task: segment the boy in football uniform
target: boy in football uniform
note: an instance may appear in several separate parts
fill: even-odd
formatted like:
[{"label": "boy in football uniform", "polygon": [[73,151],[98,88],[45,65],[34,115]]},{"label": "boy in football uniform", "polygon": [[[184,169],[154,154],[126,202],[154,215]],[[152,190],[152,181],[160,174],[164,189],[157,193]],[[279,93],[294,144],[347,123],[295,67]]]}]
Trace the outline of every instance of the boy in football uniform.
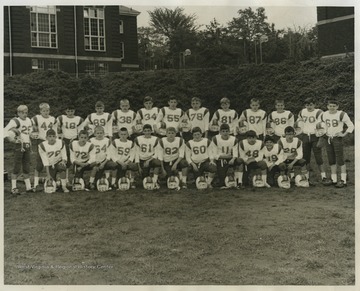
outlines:
[{"label": "boy in football uniform", "polygon": [[186,159],[196,178],[204,174],[204,172],[209,172],[207,179],[208,188],[212,188],[211,184],[214,178],[216,171],[216,165],[211,147],[211,140],[202,137],[202,130],[198,127],[192,128],[193,139],[187,142],[185,152]]},{"label": "boy in football uniform", "polygon": [[161,167],[163,172],[166,173],[167,177],[173,176],[177,176],[178,172],[180,174],[182,186],[183,189],[187,188],[187,180],[188,164],[185,158],[185,145],[184,140],[180,137],[176,137],[176,130],[172,127],[168,127],[166,130],[166,134],[167,136],[159,140],[159,159],[161,162]]},{"label": "boy in football uniform", "polygon": [[143,128],[143,135],[136,137],[134,142],[135,142],[136,153],[135,156],[135,162],[137,165],[138,170],[143,179],[150,175],[150,169],[153,169],[153,181],[155,188],[159,188],[158,180],[158,176],[160,172],[161,167],[161,163],[158,157],[158,145],[159,141],[158,138],[152,135],[152,128],[150,124],[145,124]]},{"label": "boy in football uniform", "polygon": [[321,116],[323,112],[321,109],[316,108],[316,103],[314,99],[310,97],[305,100],[305,108],[299,112],[297,121],[303,123],[302,133],[299,137],[301,138],[303,147],[303,156],[306,161],[308,172],[310,169],[311,152],[312,150],[317,164],[321,174],[321,178],[323,183],[328,183],[329,179],[326,178],[326,174],[324,164],[323,166],[322,150],[320,147],[316,147],[319,139],[316,135],[316,124],[321,121]]},{"label": "boy in football uniform", "polygon": [[100,126],[96,126],[94,130],[94,137],[91,138],[90,141],[94,146],[95,150],[95,161],[90,175],[89,184],[90,189],[93,190],[97,187],[95,187],[96,178],[99,179],[104,175],[104,170],[107,180],[110,175],[110,171],[114,170],[116,166],[114,162],[111,159],[111,148],[110,150],[111,140],[107,137],[105,137],[104,127]]},{"label": "boy in football uniform", "polygon": [[[7,138],[10,142],[14,143],[14,151],[13,170],[11,176],[11,194],[21,194],[17,186],[17,178],[20,173],[22,168],[26,190],[26,192],[33,192],[34,189],[31,186],[30,178],[29,176],[30,172],[31,150],[30,134],[32,130],[32,124],[31,119],[27,117],[28,113],[28,107],[25,105],[19,105],[17,108],[17,117],[12,118],[7,125],[4,130],[4,138]],[[8,131],[13,131],[15,132],[16,139],[11,138],[11,133]]]},{"label": "boy in football uniform", "polygon": [[[78,140],[72,140],[69,147],[70,151],[70,160],[74,168],[74,178],[84,178],[83,176],[85,171],[91,171],[94,165],[96,160],[95,153],[96,152],[95,147],[89,140],[89,133],[85,130],[81,130],[78,135]],[[88,186],[88,183],[85,184]]]},{"label": "boy in football uniform", "polygon": [[283,150],[278,143],[274,143],[274,140],[272,136],[271,136],[266,135],[264,141],[265,145],[263,149],[264,161],[266,162],[268,171],[268,177],[269,183],[272,187],[276,185],[275,174],[278,173],[283,172],[287,169],[284,163],[283,164],[284,160]]},{"label": "boy in football uniform", "polygon": [[84,122],[83,118],[79,116],[75,116],[75,108],[73,104],[68,104],[65,110],[65,115],[58,116],[56,120],[57,128],[58,135],[61,135],[63,140],[65,144],[68,160],[66,174],[66,178],[68,181],[68,176],[69,168],[71,165],[70,151],[69,147],[71,141],[78,137],[78,130],[79,126]]},{"label": "boy in football uniform", "polygon": [[137,166],[134,161],[135,157],[135,143],[128,139],[129,134],[127,128],[123,127],[118,131],[119,138],[113,140],[112,145],[112,152],[111,157],[112,161],[116,164],[116,169],[112,173],[112,181],[111,179],[112,188],[117,188],[117,178],[125,177],[127,173],[129,177],[131,185],[130,188],[135,188],[133,171],[137,171],[138,170]]},{"label": "boy in football uniform", "polygon": [[[204,137],[207,138],[208,134],[209,125],[210,113],[208,109],[204,107],[201,106],[201,99],[197,97],[193,97],[191,100],[191,106],[193,107],[186,111],[186,114],[190,122],[191,126],[191,128],[198,127],[200,128],[203,133]],[[189,132],[185,133],[183,133],[183,137],[186,142],[192,138],[192,134],[190,130]]]},{"label": "boy in football uniform", "polygon": [[160,136],[161,134],[159,130],[161,126],[161,122],[165,122],[166,128],[171,127],[175,128],[176,131],[179,132],[179,126],[182,118],[184,114],[183,110],[179,108],[177,108],[178,101],[177,100],[174,96],[169,97],[168,105],[170,106],[166,106],[160,109],[159,113],[156,120],[154,127],[155,130]]},{"label": "boy in football uniform", "polygon": [[101,101],[97,101],[95,105],[95,112],[88,115],[82,124],[80,125],[79,130],[85,129],[89,131],[90,132],[89,136],[92,137],[94,136],[94,131],[95,127],[99,126],[103,127],[105,136],[111,139],[112,137],[112,116],[109,112],[104,112],[105,108],[105,104]]},{"label": "boy in football uniform", "polygon": [[55,128],[56,118],[50,115],[50,107],[48,103],[42,103],[39,105],[40,113],[32,118],[33,126],[33,132],[32,137],[36,140],[32,143],[34,143],[36,147],[37,156],[36,161],[36,166],[34,172],[34,187],[35,191],[40,190],[38,189],[39,181],[39,173],[43,170],[44,166],[41,158],[38,152],[38,148],[39,144],[46,140],[46,132],[50,129]]},{"label": "boy in football uniform", "polygon": [[245,166],[248,173],[253,170],[256,172],[261,172],[261,177],[265,187],[271,187],[267,182],[267,166],[265,161],[263,161],[263,142],[257,138],[256,132],[250,129],[247,133],[247,139],[243,140],[239,142],[239,156],[243,161],[239,168],[240,172],[238,180],[238,188],[243,188],[243,175]]},{"label": "boy in football uniform", "polygon": [[[328,139],[326,146],[327,155],[331,170],[331,180],[328,185],[334,184],[338,188],[342,188],[346,186],[347,176],[346,165],[344,161],[343,144],[342,138],[350,133],[352,133],[354,129],[354,125],[350,119],[347,113],[341,110],[338,110],[340,104],[335,100],[329,100],[327,104],[327,111],[325,111],[321,117],[322,121],[326,123],[326,135]],[[341,167],[340,168],[340,181],[338,181],[337,176],[337,166]],[[346,130],[345,131],[344,126],[347,126]]]},{"label": "boy in football uniform", "polygon": [[[230,100],[225,97],[220,100],[220,103],[221,109],[216,110],[211,119],[210,124],[214,123],[214,119],[218,121],[220,125],[224,123],[228,124],[230,128],[230,134],[232,135],[236,135],[236,127],[238,119],[238,115],[236,111],[232,109],[230,109]],[[215,132],[213,132],[211,137],[217,134],[219,133]]]},{"label": "boy in football uniform", "polygon": [[153,101],[152,97],[148,96],[146,96],[143,101],[144,107],[138,110],[136,119],[138,122],[139,120],[142,125],[148,124],[152,126],[152,130],[155,123],[159,110],[157,107],[153,107]]},{"label": "boy in football uniform", "polygon": [[113,123],[118,126],[116,127],[119,129],[123,127],[127,129],[129,136],[129,137],[132,141],[135,137],[136,136],[132,134],[135,132],[136,117],[136,113],[132,110],[130,108],[130,103],[128,99],[123,99],[121,100],[120,101],[120,109],[115,110],[112,114],[113,118]]},{"label": "boy in football uniform", "polygon": [[229,168],[236,169],[234,176],[235,180],[239,178],[239,172],[237,170],[240,165],[242,161],[238,157],[238,143],[235,137],[230,135],[230,129],[229,125],[224,123],[225,124],[221,124],[219,134],[213,137],[212,142],[214,157],[216,161],[217,169],[217,174],[219,182],[219,187],[223,188],[227,188],[225,185],[225,179],[228,173]]},{"label": "boy in football uniform", "polygon": [[280,99],[276,99],[275,102],[275,107],[276,111],[271,112],[268,117],[268,122],[270,122],[275,132],[273,137],[275,142],[276,142],[281,138],[279,137],[283,137],[285,128],[289,126],[293,127],[294,125],[294,116],[289,110],[285,110],[285,104],[284,100]]},{"label": "boy in football uniform", "polygon": [[67,183],[66,178],[66,172],[67,156],[64,142],[60,139],[57,138],[55,130],[49,129],[46,133],[46,141],[41,142],[38,147],[39,147],[39,153],[46,171],[47,180],[48,179],[56,180],[57,173],[59,173],[62,189],[64,193],[70,192],[69,191],[66,186]]},{"label": "boy in football uniform", "polygon": [[[301,167],[301,172],[309,179],[308,173],[306,167],[306,162],[303,158],[303,149],[301,140],[295,136],[295,130],[293,127],[289,126],[284,129],[285,137],[280,138],[278,142],[279,146],[283,149],[284,156],[284,160],[285,167],[289,175],[290,171],[290,178],[293,179],[294,177],[293,166],[297,166]],[[285,175],[285,171],[281,171],[281,175]],[[283,169],[284,165],[281,165]]]},{"label": "boy in football uniform", "polygon": [[239,119],[239,123],[243,121],[246,121],[247,125],[247,130],[254,130],[260,140],[263,140],[265,133],[267,115],[265,111],[261,109],[260,108],[260,100],[257,98],[252,98],[250,101],[250,108],[243,111]]}]

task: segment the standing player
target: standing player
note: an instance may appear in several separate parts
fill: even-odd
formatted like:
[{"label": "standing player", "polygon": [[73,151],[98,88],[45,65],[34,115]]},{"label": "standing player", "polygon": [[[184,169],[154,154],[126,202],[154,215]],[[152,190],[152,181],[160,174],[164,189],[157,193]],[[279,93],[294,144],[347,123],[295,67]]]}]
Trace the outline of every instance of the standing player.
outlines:
[{"label": "standing player", "polygon": [[[196,97],[193,97],[191,101],[191,106],[193,107],[186,111],[186,114],[190,121],[191,127],[191,128],[198,127],[200,128],[203,133],[203,134],[206,139],[208,135],[209,123],[210,113],[208,109],[204,107],[201,106],[201,102],[200,98]],[[186,142],[191,139],[192,135],[191,131],[186,133],[183,133],[183,137]]]},{"label": "standing player", "polygon": [[247,124],[247,130],[254,130],[260,140],[263,140],[265,134],[267,113],[264,110],[260,109],[260,100],[257,98],[252,98],[250,101],[250,108],[243,111],[239,119],[239,129],[241,124],[244,120]]},{"label": "standing player", "polygon": [[298,122],[301,121],[303,122],[303,132],[300,136],[302,141],[303,149],[303,156],[306,161],[308,172],[310,168],[311,151],[313,151],[314,156],[319,169],[321,174],[322,181],[324,184],[329,183],[329,180],[327,179],[322,157],[322,149],[316,146],[319,138],[315,135],[316,129],[316,124],[321,121],[321,116],[323,112],[321,109],[317,109],[315,100],[312,98],[307,98],[305,101],[305,108],[300,111],[298,115]]},{"label": "standing player", "polygon": [[274,141],[276,142],[281,138],[279,137],[283,137],[285,128],[289,126],[293,127],[294,125],[294,115],[288,110],[284,110],[285,106],[285,104],[284,100],[280,99],[276,99],[275,101],[275,105],[276,111],[274,111],[269,115],[268,120],[272,125],[273,128],[275,132],[274,136]]},{"label": "standing player", "polygon": [[34,172],[34,187],[35,191],[40,190],[38,189],[39,183],[39,173],[43,170],[44,166],[41,158],[38,152],[38,145],[47,139],[46,137],[46,133],[49,129],[53,129],[55,125],[56,121],[55,117],[50,116],[50,107],[48,103],[42,103],[39,105],[40,113],[32,118],[33,126],[33,136],[35,140],[36,152],[37,150],[36,166]]},{"label": "standing player", "polygon": [[157,107],[153,107],[153,101],[152,97],[148,96],[146,96],[143,101],[144,107],[138,110],[136,120],[140,120],[140,121],[142,125],[149,124],[151,125],[152,129],[154,129],[153,127],[155,123],[159,110]]},{"label": "standing player", "polygon": [[[229,168],[233,169],[241,164],[241,161],[238,157],[238,144],[237,140],[234,136],[230,136],[230,129],[228,124],[221,124],[220,131],[219,135],[214,136],[212,140],[213,149],[217,167],[217,174],[219,182],[219,186],[223,188],[227,188],[225,185],[225,179],[228,173]],[[239,179],[239,172],[235,170],[235,179]]]},{"label": "standing player", "polygon": [[161,135],[160,131],[161,123],[164,122],[166,126],[166,128],[171,127],[175,128],[176,131],[179,132],[179,128],[181,120],[184,114],[183,110],[179,108],[177,108],[178,101],[177,100],[174,96],[169,97],[168,106],[162,107],[157,117],[154,127],[156,132],[160,135]]},{"label": "standing player", "polygon": [[[330,141],[326,145],[326,149],[329,163],[331,168],[331,181],[328,185],[334,184],[338,188],[342,188],[346,186],[347,176],[346,165],[344,161],[343,144],[342,138],[348,134],[348,133],[352,133],[354,129],[354,125],[346,112],[337,109],[339,108],[339,103],[334,100],[329,100],[327,106],[327,111],[323,113],[321,119],[325,122],[327,127],[326,134]],[[338,181],[337,176],[337,166],[341,167],[340,168],[340,181]],[[344,126],[347,126],[346,130],[344,130]]]},{"label": "standing player", "polygon": [[[238,119],[238,115],[236,111],[232,109],[230,109],[230,100],[225,97],[220,100],[220,103],[221,109],[216,110],[209,124],[213,124],[214,120],[218,121],[220,125],[224,123],[228,124],[230,128],[230,134],[232,135],[236,135],[236,127]],[[212,133],[213,136],[218,133]]]},{"label": "standing player", "polygon": [[[19,105],[17,108],[17,113],[18,117],[12,118],[7,125],[4,130],[4,137],[8,139],[9,141],[14,143],[14,151],[13,170],[11,176],[11,194],[20,194],[19,190],[17,187],[17,178],[22,168],[23,175],[26,188],[26,192],[31,192],[34,190],[31,186],[30,177],[29,179],[30,169],[31,147],[30,138],[30,134],[32,130],[32,124],[31,119],[27,117],[28,113],[28,107],[25,105]],[[12,135],[16,134],[17,138],[12,138],[10,130],[13,132]]]},{"label": "standing player", "polygon": [[211,184],[214,178],[216,170],[216,165],[212,151],[210,147],[211,141],[208,139],[202,137],[202,130],[198,127],[192,128],[193,139],[187,142],[185,151],[186,159],[192,170],[196,179],[197,177],[202,176],[205,172],[209,172],[207,179],[208,188],[212,188]]},{"label": "standing player", "polygon": [[57,173],[59,173],[62,189],[64,193],[68,193],[69,191],[66,186],[67,183],[65,171],[66,171],[67,156],[64,142],[60,139],[57,139],[56,133],[54,129],[49,129],[46,133],[46,140],[39,144],[39,153],[42,160],[43,165],[45,166],[47,179],[51,179],[56,181],[56,177]]},{"label": "standing player", "polygon": [[95,127],[99,126],[103,127],[104,131],[104,135],[109,138],[113,137],[112,136],[112,117],[110,113],[106,112],[104,112],[105,108],[105,104],[101,101],[97,101],[95,105],[95,110],[96,112],[89,114],[81,125],[80,124],[79,130],[85,129],[84,128],[90,132],[89,136],[91,137],[94,135],[94,131]]},{"label": "standing player", "polygon": [[130,110],[130,104],[128,99],[123,99],[121,100],[120,101],[120,109],[115,110],[112,114],[113,118],[113,123],[118,126],[116,127],[119,129],[123,127],[127,129],[130,139],[132,140],[136,137],[132,134],[135,132],[135,127],[136,113],[132,110]]},{"label": "standing player", "polygon": [[155,188],[159,188],[158,180],[158,176],[160,172],[161,164],[160,160],[158,158],[158,142],[159,144],[158,138],[152,135],[152,128],[150,124],[145,124],[143,128],[143,132],[144,134],[135,138],[135,145],[136,149],[135,162],[137,164],[138,170],[143,179],[150,175],[150,169],[153,169],[153,181]]},{"label": "standing player", "polygon": [[135,188],[133,171],[139,170],[134,162],[135,156],[135,143],[128,139],[129,134],[127,128],[123,127],[119,131],[118,136],[119,134],[119,139],[114,139],[112,143],[112,152],[111,157],[112,161],[116,164],[116,169],[112,173],[112,178],[111,185],[112,183],[112,188],[117,189],[117,179],[120,179],[128,174],[130,181],[130,187]]},{"label": "standing player", "polygon": [[161,162],[161,167],[163,172],[166,173],[167,177],[173,176],[177,176],[178,173],[181,173],[181,181],[183,189],[187,188],[187,180],[188,164],[185,159],[185,146],[184,141],[181,137],[176,137],[176,130],[172,127],[168,127],[166,130],[166,137],[162,138],[159,142],[159,159]]},{"label": "standing player", "polygon": [[244,165],[247,171],[249,175],[252,170],[258,173],[261,173],[261,177],[265,187],[271,187],[267,182],[267,166],[263,159],[264,154],[263,153],[263,142],[257,138],[256,132],[250,129],[247,133],[247,139],[243,140],[239,142],[239,156],[243,160],[243,164],[240,167],[240,171],[238,184],[238,188],[243,188],[243,179]]}]

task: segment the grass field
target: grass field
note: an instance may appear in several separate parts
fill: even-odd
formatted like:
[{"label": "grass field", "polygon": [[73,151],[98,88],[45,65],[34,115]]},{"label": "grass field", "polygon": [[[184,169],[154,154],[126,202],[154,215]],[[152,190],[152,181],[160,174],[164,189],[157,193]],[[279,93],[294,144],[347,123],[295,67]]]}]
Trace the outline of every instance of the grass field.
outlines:
[{"label": "grass field", "polygon": [[[154,192],[138,189],[125,192],[86,192],[45,194],[40,193],[12,196],[9,192],[10,183],[6,181],[4,192],[4,284],[68,285],[120,285],[127,284],[151,285],[155,284],[168,285],[355,285],[355,234],[354,147],[346,147],[346,155],[350,180],[347,188],[339,189],[319,185],[306,189],[293,188],[288,190],[276,188],[267,189],[221,190],[217,189],[202,191],[191,189],[176,192],[163,189]],[[5,153],[5,168],[11,164],[10,153]]]}]

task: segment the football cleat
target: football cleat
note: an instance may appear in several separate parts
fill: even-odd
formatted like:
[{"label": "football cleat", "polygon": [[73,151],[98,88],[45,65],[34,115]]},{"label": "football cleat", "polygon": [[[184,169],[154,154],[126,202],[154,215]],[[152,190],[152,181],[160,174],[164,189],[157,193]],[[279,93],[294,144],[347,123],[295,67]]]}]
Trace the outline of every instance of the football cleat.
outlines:
[{"label": "football cleat", "polygon": [[118,184],[118,188],[119,190],[124,191],[129,190],[131,185],[130,180],[130,179],[126,177],[123,177],[119,179]]},{"label": "football cleat", "polygon": [[288,176],[286,175],[280,175],[277,180],[278,184],[278,185],[280,188],[289,189],[291,186],[290,180]]},{"label": "football cleat", "polygon": [[307,178],[304,174],[300,174],[295,177],[295,185],[298,187],[309,187],[309,182]]},{"label": "football cleat", "polygon": [[254,175],[252,182],[253,182],[253,186],[259,188],[265,187],[265,184],[263,180],[261,175]]},{"label": "football cleat", "polygon": [[208,184],[205,177],[203,176],[199,176],[196,180],[196,185],[197,189],[202,190],[206,189],[208,188]]},{"label": "football cleat", "polygon": [[237,186],[237,182],[234,177],[233,175],[229,175],[225,177],[225,186],[228,188],[236,188]]},{"label": "football cleat", "polygon": [[74,178],[73,182],[71,187],[72,191],[80,191],[85,189],[85,184],[83,179],[81,178]]},{"label": "football cleat", "polygon": [[47,193],[55,193],[57,188],[56,182],[51,178],[50,179],[46,179],[44,183],[44,192]]},{"label": "football cleat", "polygon": [[100,178],[102,179],[98,179],[97,184],[97,190],[100,192],[105,192],[109,190],[109,183],[107,179],[105,178]]},{"label": "football cleat", "polygon": [[335,183],[330,179],[325,177],[322,179],[322,184],[325,186],[329,186],[337,184]]},{"label": "football cleat", "polygon": [[168,189],[175,190],[179,190],[180,188],[180,181],[178,177],[176,176],[170,176],[167,180],[167,185]]},{"label": "football cleat", "polygon": [[155,187],[152,177],[148,176],[149,177],[145,177],[143,180],[143,185],[144,189],[149,190],[154,190],[155,188]]},{"label": "football cleat", "polygon": [[12,194],[16,195],[20,195],[20,192],[18,188],[13,188],[11,191]]}]

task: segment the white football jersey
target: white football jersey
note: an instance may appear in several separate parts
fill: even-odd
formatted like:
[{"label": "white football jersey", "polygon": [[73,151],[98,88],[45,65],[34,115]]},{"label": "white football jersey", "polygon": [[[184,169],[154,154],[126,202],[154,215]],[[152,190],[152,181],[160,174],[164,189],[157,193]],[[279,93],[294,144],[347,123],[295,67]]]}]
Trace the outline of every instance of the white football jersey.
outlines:
[{"label": "white football jersey", "polygon": [[324,112],[322,116],[321,117],[322,121],[326,123],[327,131],[326,135],[331,137],[336,135],[338,133],[342,132],[344,129],[344,125],[348,126],[347,127],[346,131],[349,133],[353,132],[354,128],[354,125],[350,119],[348,115],[348,114],[343,111],[338,110],[335,114],[330,114],[329,111]]},{"label": "white football jersey", "polygon": [[240,120],[244,120],[247,122],[248,126],[247,130],[251,130],[255,131],[258,136],[262,134],[263,135],[265,134],[266,122],[267,115],[265,111],[261,109],[256,110],[258,111],[254,111],[251,109],[247,109],[242,112],[242,113],[239,119]]},{"label": "white football jersey", "polygon": [[122,162],[133,162],[135,157],[135,145],[133,141],[129,140],[128,139],[125,143],[119,139],[115,139],[112,143],[112,148],[113,154],[111,155],[111,159],[115,162],[119,161]]},{"label": "white football jersey", "polygon": [[278,111],[273,111],[269,116],[268,121],[272,123],[275,133],[278,136],[284,136],[285,132],[284,131],[286,127],[290,126],[294,127],[294,116],[290,111],[286,110],[284,112],[280,113],[276,112]]},{"label": "white football jersey", "polygon": [[23,143],[30,143],[30,134],[32,131],[32,126],[33,128],[32,121],[27,116],[25,120],[24,120],[18,117],[14,117],[16,118],[12,118],[4,129],[4,137],[8,137],[8,130],[12,128],[17,128],[20,132],[20,138]]},{"label": "white football jersey", "polygon": [[295,137],[294,137],[292,142],[288,142],[287,143],[286,138],[280,138],[278,142],[278,143],[281,147],[283,150],[284,154],[284,158],[285,160],[289,158],[292,154],[296,153],[296,159],[302,159],[303,157],[303,153],[302,142],[299,138]]},{"label": "white football jersey", "polygon": [[298,122],[299,120],[303,121],[304,125],[302,129],[303,133],[308,134],[315,134],[316,130],[316,124],[321,121],[321,116],[323,112],[321,109],[316,109],[310,112],[306,107],[299,112],[298,117]]},{"label": "white football jersey", "polygon": [[143,125],[148,124],[150,124],[152,128],[156,121],[157,115],[158,117],[159,109],[156,107],[152,107],[151,109],[141,108],[142,109],[138,110],[136,120],[141,120],[141,122]]},{"label": "white football jersey", "polygon": [[38,132],[39,132],[39,139],[44,140],[46,140],[46,134],[47,130],[51,129],[55,129],[53,125],[57,122],[56,121],[55,117],[51,116],[45,118],[41,115],[37,115],[33,117],[32,120],[34,127],[36,127]]},{"label": "white football jersey", "polygon": [[90,142],[94,145],[95,149],[95,161],[98,163],[100,163],[104,161],[105,159],[110,160],[110,147],[111,143],[109,139],[110,138],[104,137],[103,139],[99,140],[94,137],[90,139]]},{"label": "white football jersey", "polygon": [[118,109],[119,110],[115,110],[112,114],[114,122],[115,122],[119,129],[123,127],[125,127],[128,131],[128,132],[130,136],[133,132],[133,126],[135,126],[136,122],[135,123],[136,118],[136,114],[134,111],[130,110],[126,111],[128,112],[123,112],[122,110]]},{"label": "white football jersey", "polygon": [[280,144],[274,144],[273,148],[270,150],[268,150],[266,146],[263,148],[264,160],[266,163],[268,167],[274,164],[275,162],[275,165],[278,165],[284,161],[284,157],[282,148],[278,145]]},{"label": "white football jersey", "polygon": [[176,131],[178,131],[181,120],[184,113],[182,109],[178,108],[174,109],[170,109],[169,107],[163,107],[159,112],[156,122],[158,128],[160,127],[159,123],[163,121],[166,125],[166,128],[170,127],[174,127]]},{"label": "white football jersey", "polygon": [[62,160],[68,161],[67,160],[67,156],[64,142],[60,139],[56,139],[54,144],[52,145],[51,145],[46,141],[41,142],[38,146],[40,156],[42,160],[44,166],[50,166],[54,165]]},{"label": "white football jersey", "polygon": [[96,126],[102,126],[104,129],[105,136],[112,136],[112,117],[110,113],[105,112],[102,114],[92,113],[88,115],[84,122],[80,125],[79,131],[83,129],[86,126],[90,127],[93,131]]},{"label": "white football jersey", "polygon": [[179,137],[175,137],[174,141],[171,142],[167,140],[167,137],[164,137],[159,140],[159,159],[165,162],[169,162],[177,160],[180,156],[180,158],[184,158],[185,154],[185,145],[183,139]]},{"label": "white football jersey", "polygon": [[135,162],[139,163],[139,160],[148,160],[152,158],[157,158],[158,156],[158,142],[159,144],[158,138],[154,136],[150,136],[150,138],[146,138],[145,136],[138,136],[135,140],[135,145],[136,151]]},{"label": "white football jersey", "polygon": [[210,149],[211,145],[211,141],[207,138],[203,138],[199,141],[197,141],[191,140],[186,143],[186,160],[187,160],[189,164],[193,162],[195,163],[199,163],[203,162],[208,159],[214,159],[213,154]]},{"label": "white football jersey", "polygon": [[84,144],[85,145],[80,145],[78,140],[75,140],[70,143],[69,149],[70,147],[70,159],[72,164],[76,161],[86,163],[84,162],[89,162],[90,164],[96,161],[96,157],[95,152],[96,154],[95,146],[89,141]]},{"label": "white football jersey", "polygon": [[82,124],[83,120],[80,116],[75,116],[72,118],[70,118],[65,115],[62,115],[57,118],[57,125],[59,129],[60,129],[62,133],[64,138],[71,139],[73,139],[77,137],[78,133],[78,129],[81,124]]},{"label": "white football jersey", "polygon": [[223,139],[219,133],[218,135],[214,136],[212,140],[212,146],[214,154],[214,159],[219,159],[220,155],[227,154],[231,154],[233,158],[234,157],[238,158],[238,144],[237,139],[233,136],[229,136],[228,140]]},{"label": "white football jersey", "polygon": [[232,109],[230,109],[226,111],[222,109],[218,109],[214,114],[210,122],[210,124],[212,124],[214,119],[217,119],[220,125],[224,123],[228,124],[230,127],[230,132],[231,134],[235,134],[236,130],[236,126],[238,119],[238,115],[236,111]]},{"label": "white football jersey", "polygon": [[208,109],[203,107],[202,107],[197,110],[190,108],[186,113],[188,117],[192,128],[197,127],[199,127],[203,133],[209,129],[209,125],[210,113]]},{"label": "white football jersey", "polygon": [[254,158],[257,162],[262,160],[263,158],[263,142],[259,140],[256,140],[254,145],[249,144],[248,140],[246,139],[245,139],[239,142],[239,156],[245,161],[246,161],[250,158]]}]

